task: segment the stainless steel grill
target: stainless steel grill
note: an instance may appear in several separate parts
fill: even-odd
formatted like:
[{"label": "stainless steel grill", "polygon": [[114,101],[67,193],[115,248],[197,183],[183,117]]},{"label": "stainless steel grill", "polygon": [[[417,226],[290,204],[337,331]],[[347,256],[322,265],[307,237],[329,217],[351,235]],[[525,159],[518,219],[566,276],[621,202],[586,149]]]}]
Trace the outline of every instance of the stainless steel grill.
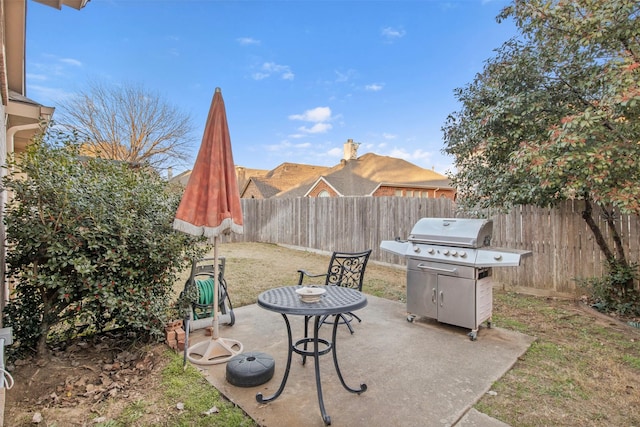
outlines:
[{"label": "stainless steel grill", "polygon": [[424,316],[446,323],[471,329],[469,335],[472,340],[476,339],[479,325],[486,321],[491,327],[492,305],[492,290],[491,271],[493,267],[519,266],[522,258],[532,254],[528,251],[524,251],[490,247],[493,224],[491,220],[473,219],[422,218],[414,226],[407,240],[382,241],[381,249],[407,258],[407,302],[408,320],[413,321],[416,316]]}]

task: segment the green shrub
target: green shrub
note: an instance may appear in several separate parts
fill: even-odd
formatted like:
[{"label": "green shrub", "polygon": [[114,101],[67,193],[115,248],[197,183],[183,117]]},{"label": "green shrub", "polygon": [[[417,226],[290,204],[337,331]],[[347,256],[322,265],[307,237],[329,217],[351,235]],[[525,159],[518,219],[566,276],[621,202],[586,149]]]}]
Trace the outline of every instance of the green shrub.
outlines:
[{"label": "green shrub", "polygon": [[5,311],[5,326],[12,326],[19,350],[46,351],[46,341],[54,326],[57,333],[66,331],[73,334],[78,326],[90,331],[100,332],[107,328],[120,328],[147,338],[159,337],[166,321],[173,283],[177,273],[198,251],[195,239],[171,229],[180,194],[167,191],[167,185],[155,171],[123,162],[83,157],[72,136],[51,133],[30,145],[20,162],[10,161],[10,172],[4,179],[4,186],[12,193],[4,218],[7,229],[7,273],[14,286],[12,297]]},{"label": "green shrub", "polygon": [[629,287],[629,283],[633,283],[638,277],[638,264],[624,265],[617,263],[608,264],[609,269],[608,274],[602,277],[598,277],[579,280],[578,283],[582,287],[589,293],[593,302],[592,306],[600,311],[608,313],[614,313],[623,316],[640,316],[640,294],[636,289]]}]

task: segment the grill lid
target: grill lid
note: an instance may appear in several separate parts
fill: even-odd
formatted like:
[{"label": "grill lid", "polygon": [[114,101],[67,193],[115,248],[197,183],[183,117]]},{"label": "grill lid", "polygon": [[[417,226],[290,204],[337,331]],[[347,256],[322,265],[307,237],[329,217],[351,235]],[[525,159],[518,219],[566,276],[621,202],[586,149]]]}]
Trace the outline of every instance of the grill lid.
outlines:
[{"label": "grill lid", "polygon": [[428,243],[440,245],[448,245],[461,247],[474,248],[489,246],[492,235],[492,220],[484,219],[433,218],[421,218],[414,226],[408,238],[409,241],[416,243]]}]

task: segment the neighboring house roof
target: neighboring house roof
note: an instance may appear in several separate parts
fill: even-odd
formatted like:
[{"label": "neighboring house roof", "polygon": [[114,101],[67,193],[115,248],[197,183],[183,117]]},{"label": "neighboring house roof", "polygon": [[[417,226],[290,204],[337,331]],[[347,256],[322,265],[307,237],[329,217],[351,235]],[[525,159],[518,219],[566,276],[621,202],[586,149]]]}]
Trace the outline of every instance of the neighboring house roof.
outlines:
[{"label": "neighboring house roof", "polygon": [[169,179],[169,183],[177,184],[185,188],[187,184],[190,176],[191,176],[191,170],[187,170]]},{"label": "neighboring house roof", "polygon": [[399,187],[409,186],[431,188],[451,188],[449,181],[445,176],[431,170],[421,168],[404,160],[387,156],[382,156],[372,153],[368,153],[356,159],[347,160],[327,170],[320,177],[308,179],[292,189],[280,192],[275,197],[283,198],[304,197],[323,180],[328,185],[341,196],[360,196],[371,195],[379,186],[384,185]]},{"label": "neighboring house roof", "polygon": [[[321,182],[325,183],[341,196],[371,196],[380,186],[401,187],[410,187],[452,189],[451,184],[446,177],[432,170],[424,169],[404,160],[387,156],[382,156],[372,153],[368,153],[356,159],[344,160],[334,167],[308,165],[286,162],[269,171],[247,169],[236,165],[236,170],[241,197],[245,194],[249,186],[253,185],[263,198],[277,197],[282,198],[304,197]],[[173,177],[170,181],[186,187],[191,171],[189,170]]]},{"label": "neighboring house roof", "polygon": [[281,190],[276,187],[271,186],[268,181],[263,179],[259,177],[251,177],[247,182],[241,193],[241,197],[245,192],[245,191],[250,184],[253,183],[258,191],[262,196],[264,198],[268,198],[272,197]]},{"label": "neighboring house roof", "polygon": [[278,193],[289,189],[306,180],[316,178],[330,168],[323,166],[319,166],[291,163],[284,162],[280,165],[261,177],[251,176],[242,188],[241,196],[252,182],[264,198],[273,197]]},{"label": "neighboring house roof", "polygon": [[264,176],[269,172],[268,170],[247,168],[239,166],[236,166],[236,174],[238,183],[238,187],[240,190],[241,195],[244,188],[245,188],[249,181],[253,177],[260,177]]},{"label": "neighboring house roof", "polygon": [[[256,176],[262,176],[270,172],[266,170],[254,169],[249,169],[239,166],[235,167],[238,186],[240,189],[244,188],[248,180],[247,177]],[[185,188],[191,175],[192,170],[187,170],[183,172],[170,179],[169,182],[180,185]]]},{"label": "neighboring house roof", "polygon": [[265,175],[264,178],[269,179],[272,185],[282,188],[288,188],[301,182],[311,177],[315,177],[330,168],[323,166],[318,166],[285,162],[280,165]]}]

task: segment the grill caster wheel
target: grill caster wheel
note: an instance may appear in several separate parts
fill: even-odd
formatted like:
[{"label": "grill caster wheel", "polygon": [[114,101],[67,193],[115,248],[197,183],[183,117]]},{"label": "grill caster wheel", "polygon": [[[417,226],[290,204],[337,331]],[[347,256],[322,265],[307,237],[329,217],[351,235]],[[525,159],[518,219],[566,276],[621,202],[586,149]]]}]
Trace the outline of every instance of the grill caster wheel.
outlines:
[{"label": "grill caster wheel", "polygon": [[468,333],[468,335],[471,341],[476,341],[477,339],[477,333],[476,331],[472,331]]},{"label": "grill caster wheel", "polygon": [[416,316],[414,315],[409,315],[407,316],[407,320],[409,323],[413,323],[414,320]]}]

